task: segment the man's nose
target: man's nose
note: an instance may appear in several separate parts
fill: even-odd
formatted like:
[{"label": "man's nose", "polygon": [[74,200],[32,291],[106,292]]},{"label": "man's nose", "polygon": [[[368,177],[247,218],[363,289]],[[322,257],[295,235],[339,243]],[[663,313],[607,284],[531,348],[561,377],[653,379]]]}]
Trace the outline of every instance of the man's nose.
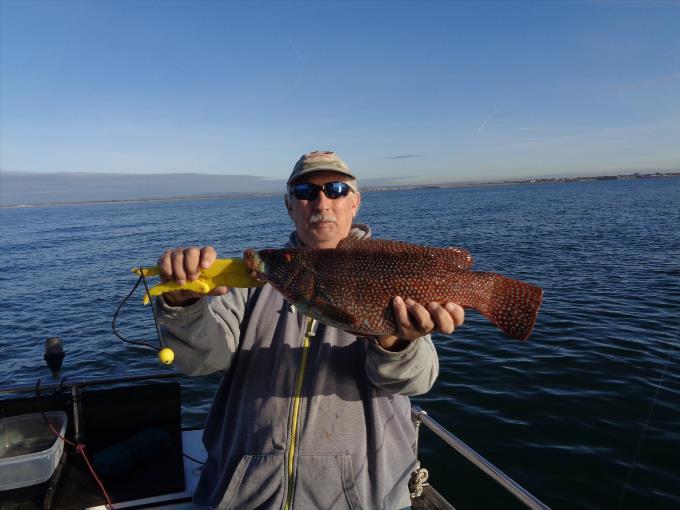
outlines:
[{"label": "man's nose", "polygon": [[320,190],[319,194],[314,203],[315,207],[320,210],[326,210],[330,209],[331,205],[331,199],[328,198],[322,190]]}]

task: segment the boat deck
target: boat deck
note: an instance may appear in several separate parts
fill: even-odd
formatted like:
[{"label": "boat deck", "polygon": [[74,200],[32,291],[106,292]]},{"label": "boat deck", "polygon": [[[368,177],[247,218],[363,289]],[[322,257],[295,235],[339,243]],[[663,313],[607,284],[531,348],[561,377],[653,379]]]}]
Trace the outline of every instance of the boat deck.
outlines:
[{"label": "boat deck", "polygon": [[[0,393],[36,394],[25,398],[0,399],[0,418],[41,411],[62,410],[68,413],[69,421],[65,437],[87,443],[88,456],[96,461],[108,458],[101,470],[97,468],[116,509],[183,510],[192,508],[191,498],[200,477],[201,465],[206,456],[201,439],[201,430],[182,430],[180,385],[176,382],[152,382],[175,376],[171,374],[150,373],[70,382],[61,381],[47,386],[55,392],[48,394],[30,386],[0,388]],[[102,493],[81,456],[72,446],[67,446],[51,479],[41,484],[0,492],[0,510],[107,510]],[[413,406],[412,415],[417,432],[423,424],[443,441],[498,483],[528,507],[537,510],[549,510],[548,507],[430,417],[417,406]],[[413,510],[454,509],[434,488],[424,482],[420,495],[412,500]],[[156,439],[162,438],[160,445],[139,444],[138,433],[152,431]],[[121,447],[136,450],[127,466],[129,449],[121,452]],[[127,386],[121,384],[141,380],[146,383]],[[110,458],[101,453],[113,450],[117,450]],[[116,465],[119,472],[110,471]],[[142,451],[143,463],[138,457]],[[93,390],[92,386],[103,388]]]},{"label": "boat deck", "polygon": [[[80,456],[72,451],[63,456],[51,480],[41,485],[0,493],[0,508],[15,510],[46,510],[50,509],[69,510],[107,510],[100,492],[80,462],[74,462]],[[205,460],[206,454],[201,441],[201,430],[186,430],[182,432],[183,452],[189,456],[183,458],[184,489],[178,491],[146,497],[114,502],[115,509],[138,510],[192,510],[191,498],[200,477],[200,462]],[[426,485],[421,496],[413,499],[412,508],[416,510],[455,510],[433,487]]]}]

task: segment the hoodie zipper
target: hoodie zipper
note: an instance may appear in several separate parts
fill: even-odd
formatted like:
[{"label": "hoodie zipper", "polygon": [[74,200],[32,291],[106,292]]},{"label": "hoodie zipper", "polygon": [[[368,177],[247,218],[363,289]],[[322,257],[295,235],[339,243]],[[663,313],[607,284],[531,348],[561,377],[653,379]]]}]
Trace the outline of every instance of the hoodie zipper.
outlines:
[{"label": "hoodie zipper", "polygon": [[290,510],[292,507],[292,503],[295,475],[295,467],[296,453],[299,430],[299,413],[302,389],[310,344],[310,338],[314,335],[316,327],[316,320],[308,317],[305,335],[303,340],[301,358],[300,364],[295,383],[293,402],[293,408],[290,426],[289,435],[290,439],[287,463],[287,471],[288,477],[286,501],[284,506],[284,510]]}]

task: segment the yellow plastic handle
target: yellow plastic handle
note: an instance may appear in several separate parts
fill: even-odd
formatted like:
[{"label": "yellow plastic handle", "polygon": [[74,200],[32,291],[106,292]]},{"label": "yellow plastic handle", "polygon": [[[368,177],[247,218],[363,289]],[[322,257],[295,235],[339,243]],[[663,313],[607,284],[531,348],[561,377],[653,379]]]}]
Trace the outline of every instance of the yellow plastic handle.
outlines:
[{"label": "yellow plastic handle", "polygon": [[[209,268],[201,270],[197,280],[189,281],[182,285],[178,285],[175,281],[162,282],[150,288],[149,293],[144,295],[144,304],[148,304],[149,296],[157,296],[167,292],[182,290],[187,290],[202,294],[208,294],[217,287],[221,286],[247,288],[262,286],[264,283],[252,277],[243,259],[233,258],[235,259],[217,259]],[[160,272],[160,266],[154,266],[145,268],[133,268],[132,272],[140,276],[143,272],[145,277],[159,276]]]}]

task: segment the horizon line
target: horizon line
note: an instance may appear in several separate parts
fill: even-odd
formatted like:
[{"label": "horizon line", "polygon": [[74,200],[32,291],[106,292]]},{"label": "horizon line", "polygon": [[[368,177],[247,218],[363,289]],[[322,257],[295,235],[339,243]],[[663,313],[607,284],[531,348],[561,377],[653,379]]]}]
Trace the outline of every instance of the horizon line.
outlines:
[{"label": "horizon line", "polygon": [[[447,189],[529,184],[565,184],[575,182],[580,180],[589,181],[623,179],[650,178],[680,177],[680,171],[662,173],[657,171],[652,173],[635,172],[630,174],[575,176],[524,178],[488,181],[408,184],[388,184],[363,187],[360,192],[378,192],[401,191],[412,189],[421,189],[436,188]],[[10,204],[0,204],[0,209],[53,207],[58,206],[119,204],[154,202],[194,200],[227,199],[269,196],[277,196],[279,192],[264,192],[250,191],[215,194],[187,195],[179,195],[163,197],[141,197],[125,199],[113,199],[62,201]]]}]

